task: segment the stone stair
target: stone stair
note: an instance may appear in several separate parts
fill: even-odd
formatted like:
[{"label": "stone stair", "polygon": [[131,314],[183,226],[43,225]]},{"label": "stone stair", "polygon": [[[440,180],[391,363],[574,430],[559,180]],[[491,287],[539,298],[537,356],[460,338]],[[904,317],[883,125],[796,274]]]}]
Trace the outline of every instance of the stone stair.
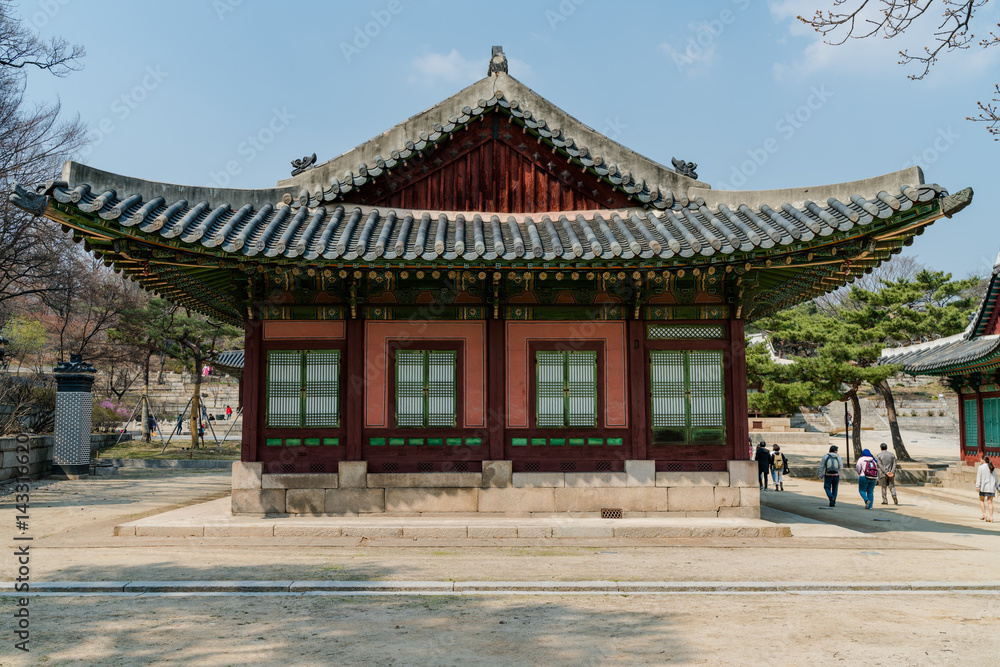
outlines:
[{"label": "stone stair", "polygon": [[951,488],[966,488],[973,489],[975,485],[977,468],[964,462],[958,462],[951,465],[944,469],[937,469],[928,484],[932,486]]}]

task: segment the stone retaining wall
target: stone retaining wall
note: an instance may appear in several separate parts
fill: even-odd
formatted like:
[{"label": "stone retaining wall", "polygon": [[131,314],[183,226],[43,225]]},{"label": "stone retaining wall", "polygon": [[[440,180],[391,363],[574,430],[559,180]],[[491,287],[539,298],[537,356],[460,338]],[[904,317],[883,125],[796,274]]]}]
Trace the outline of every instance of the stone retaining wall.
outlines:
[{"label": "stone retaining wall", "polygon": [[340,462],[338,473],[316,474],[263,474],[263,463],[234,462],[232,480],[232,511],[234,515],[288,514],[317,515],[479,513],[514,515],[569,513],[578,516],[600,516],[603,509],[622,510],[623,517],[676,516],[759,518],[759,492],[754,461],[729,461],[727,472],[656,472],[653,461],[626,461],[626,472],[512,473],[511,461],[484,461],[482,473],[367,473],[367,462]]},{"label": "stone retaining wall", "polygon": [[[39,479],[50,474],[52,465],[54,441],[54,436],[44,436],[35,435],[29,436],[27,444],[28,477],[32,479]],[[0,482],[21,476],[20,467],[23,463],[18,459],[26,455],[24,451],[18,451],[19,444],[14,437],[0,438],[0,453],[2,457],[0,464]]]}]

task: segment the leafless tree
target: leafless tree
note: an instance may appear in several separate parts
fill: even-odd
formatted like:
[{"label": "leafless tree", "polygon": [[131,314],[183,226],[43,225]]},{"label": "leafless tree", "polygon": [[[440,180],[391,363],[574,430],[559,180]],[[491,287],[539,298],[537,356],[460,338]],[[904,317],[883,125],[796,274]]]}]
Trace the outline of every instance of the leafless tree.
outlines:
[{"label": "leafless tree", "polygon": [[912,280],[926,267],[914,257],[910,256],[894,257],[892,261],[886,262],[873,269],[871,273],[862,275],[852,284],[844,286],[815,300],[816,304],[823,312],[832,315],[841,308],[850,307],[849,298],[851,288],[855,286],[870,291],[878,291],[883,284],[903,279]]},{"label": "leafless tree", "polygon": [[[933,21],[930,42],[917,53],[906,50],[899,51],[899,64],[916,66],[916,72],[908,76],[914,80],[923,79],[942,55],[957,50],[967,49],[974,44],[986,48],[1000,44],[1000,37],[993,31],[978,40],[971,29],[976,12],[986,4],[988,0],[833,0],[833,10],[818,10],[810,17],[797,17],[828,39],[829,44],[842,45],[849,39],[883,38],[892,39],[912,29],[919,23],[921,27]],[[966,119],[977,122],[984,122],[995,140],[1000,140],[1000,108],[1000,85],[994,85],[991,102],[977,102],[978,114]]]},{"label": "leafless tree", "polygon": [[59,77],[79,68],[79,60],[84,54],[83,49],[56,37],[46,42],[28,30],[14,12],[15,7],[10,0],[0,0],[0,319],[9,307],[10,300],[39,293],[47,289],[71,243],[57,225],[41,218],[36,218],[9,203],[7,195],[16,183],[39,184],[58,175],[61,164],[86,143],[86,127],[77,119],[63,120],[59,104],[29,104],[24,97],[28,70],[44,70]]}]

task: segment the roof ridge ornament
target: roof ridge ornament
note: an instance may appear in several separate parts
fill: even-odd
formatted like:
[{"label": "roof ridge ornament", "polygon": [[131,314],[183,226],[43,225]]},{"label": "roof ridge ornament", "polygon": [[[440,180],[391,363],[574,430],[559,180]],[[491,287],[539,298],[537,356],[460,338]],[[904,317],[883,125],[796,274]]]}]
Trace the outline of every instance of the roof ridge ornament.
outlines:
[{"label": "roof ridge ornament", "polygon": [[671,161],[674,168],[674,171],[680,175],[696,179],[698,178],[696,171],[697,163],[689,162],[675,158],[671,158]]},{"label": "roof ridge ornament", "polygon": [[295,159],[290,162],[293,168],[291,174],[292,176],[296,176],[312,168],[315,164],[317,160],[317,156],[314,152],[311,156],[306,156],[300,159]]},{"label": "roof ridge ornament", "polygon": [[502,46],[493,46],[492,49],[491,59],[488,68],[487,77],[492,76],[501,72],[508,73],[508,63]]},{"label": "roof ridge ornament", "polygon": [[37,194],[25,189],[20,183],[15,183],[14,187],[8,197],[9,201],[36,217],[43,215],[48,203],[48,196]]}]

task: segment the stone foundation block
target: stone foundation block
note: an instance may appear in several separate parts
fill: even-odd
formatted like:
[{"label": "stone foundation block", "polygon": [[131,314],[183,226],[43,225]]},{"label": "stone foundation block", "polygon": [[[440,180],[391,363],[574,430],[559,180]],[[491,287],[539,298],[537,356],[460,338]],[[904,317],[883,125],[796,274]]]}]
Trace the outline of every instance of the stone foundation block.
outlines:
[{"label": "stone foundation block", "polygon": [[512,462],[508,460],[500,460],[496,461],[482,461],[482,488],[499,488],[510,487],[512,484]]},{"label": "stone foundation block", "polygon": [[467,530],[466,526],[403,526],[403,538],[467,538]]},{"label": "stone foundation block", "polygon": [[139,537],[201,537],[204,533],[204,526],[144,526],[140,525],[136,526],[135,535]]},{"label": "stone foundation block", "polygon": [[556,512],[599,512],[604,508],[618,508],[628,511],[668,511],[670,507],[668,501],[668,490],[652,487],[641,487],[639,488],[557,488],[553,490]]},{"label": "stone foundation block", "polygon": [[262,480],[263,462],[234,462],[232,465],[232,490],[257,489],[262,489]]},{"label": "stone foundation block", "polygon": [[262,489],[333,489],[338,488],[338,475],[334,473],[320,474],[311,473],[307,474],[265,474],[261,476]]},{"label": "stone foundation block", "polygon": [[305,526],[283,525],[279,523],[274,526],[274,537],[340,537],[343,529],[339,526]]},{"label": "stone foundation block", "polygon": [[402,537],[403,526],[344,526],[342,530],[342,536],[347,537],[384,538],[397,538]]},{"label": "stone foundation block", "polygon": [[554,488],[508,488],[506,489],[482,489],[479,493],[479,512],[513,513],[534,512],[555,512]]},{"label": "stone foundation block", "polygon": [[610,538],[615,536],[615,528],[610,525],[584,526],[564,526],[556,525],[552,527],[552,538]]},{"label": "stone foundation block", "polygon": [[533,472],[529,473],[513,473],[512,478],[513,486],[517,488],[556,488],[565,486],[565,477],[564,473],[558,472]]},{"label": "stone foundation block", "polygon": [[285,512],[285,490],[277,489],[237,489],[232,491],[232,514],[269,514]]},{"label": "stone foundation block", "polygon": [[627,483],[626,473],[622,472],[566,472],[564,475],[564,486],[568,488],[594,488],[625,487]]},{"label": "stone foundation block", "polygon": [[367,461],[340,461],[338,465],[339,488],[366,488],[367,484]]},{"label": "stone foundation block", "polygon": [[273,526],[269,524],[267,525],[208,525],[204,526],[204,537],[273,537]]},{"label": "stone foundation block", "polygon": [[385,512],[385,493],[383,489],[371,489],[340,488],[325,490],[325,512],[331,514],[351,514]]},{"label": "stone foundation block", "polygon": [[468,526],[468,537],[471,539],[485,539],[514,538],[518,537],[518,529],[514,526]]},{"label": "stone foundation block", "polygon": [[286,491],[286,512],[292,514],[321,514],[325,512],[325,498],[326,490],[322,488],[293,488]]},{"label": "stone foundation block", "polygon": [[758,487],[758,480],[757,465],[756,461],[744,461],[730,460],[727,463],[731,487]]},{"label": "stone foundation block", "polygon": [[479,488],[386,488],[385,493],[385,510],[391,512],[477,512]]},{"label": "stone foundation block", "polygon": [[669,505],[671,511],[695,511],[718,510],[715,499],[715,488],[706,486],[668,487]]},{"label": "stone foundation block", "polygon": [[552,526],[517,526],[517,538],[552,538]]},{"label": "stone foundation block", "polygon": [[482,474],[465,472],[433,472],[421,473],[376,473],[367,475],[367,488],[477,488],[482,486]]},{"label": "stone foundation block", "polygon": [[715,504],[719,507],[738,507],[741,503],[741,489],[729,487],[715,487]]},{"label": "stone foundation block", "polygon": [[757,486],[750,488],[741,488],[741,501],[740,505],[743,507],[751,507],[760,508],[760,490]]},{"label": "stone foundation block", "polygon": [[711,486],[716,487],[721,486],[726,487],[730,486],[729,473],[725,472],[660,472],[656,473],[656,487],[686,487]]},{"label": "stone foundation block", "polygon": [[625,460],[625,472],[627,480],[627,486],[632,487],[642,487],[655,486],[655,461],[641,460]]}]

